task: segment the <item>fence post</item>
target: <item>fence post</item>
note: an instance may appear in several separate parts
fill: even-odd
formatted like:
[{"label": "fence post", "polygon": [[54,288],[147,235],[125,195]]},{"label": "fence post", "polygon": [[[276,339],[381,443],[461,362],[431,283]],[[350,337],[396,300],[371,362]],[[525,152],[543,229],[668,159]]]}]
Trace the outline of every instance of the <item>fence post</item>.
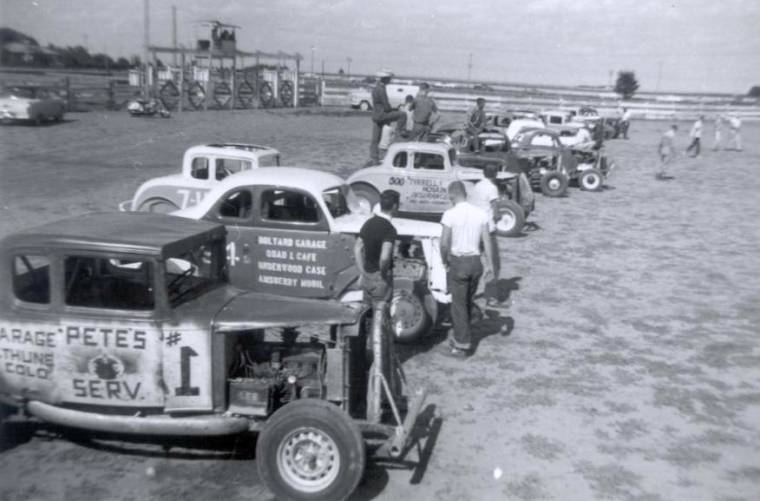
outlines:
[{"label": "fence post", "polygon": [[117,107],[116,103],[115,90],[115,81],[112,80],[108,82],[108,100],[107,105],[109,110],[115,110]]},{"label": "fence post", "polygon": [[73,109],[73,97],[71,92],[70,79],[71,78],[67,77],[66,76],[64,81],[66,97],[67,111],[72,111]]}]

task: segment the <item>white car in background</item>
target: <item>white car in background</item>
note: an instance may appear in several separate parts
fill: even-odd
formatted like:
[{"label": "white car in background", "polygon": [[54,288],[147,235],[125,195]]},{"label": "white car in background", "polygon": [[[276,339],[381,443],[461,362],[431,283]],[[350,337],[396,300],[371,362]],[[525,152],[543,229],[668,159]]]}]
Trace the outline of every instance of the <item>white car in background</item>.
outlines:
[{"label": "white car in background", "polygon": [[[392,83],[386,85],[386,90],[390,104],[393,108],[397,108],[401,106],[405,103],[406,96],[411,95],[412,97],[416,96],[419,90],[419,86],[410,84],[398,84]],[[350,104],[352,108],[357,108],[363,111],[368,111],[372,109],[372,87],[364,87],[352,90],[349,94]]]},{"label": "white car in background", "polygon": [[44,87],[33,85],[18,85],[5,88],[0,95],[0,118],[4,124],[19,121],[30,121],[37,125],[47,121],[62,121],[65,111],[65,102],[50,90]]}]

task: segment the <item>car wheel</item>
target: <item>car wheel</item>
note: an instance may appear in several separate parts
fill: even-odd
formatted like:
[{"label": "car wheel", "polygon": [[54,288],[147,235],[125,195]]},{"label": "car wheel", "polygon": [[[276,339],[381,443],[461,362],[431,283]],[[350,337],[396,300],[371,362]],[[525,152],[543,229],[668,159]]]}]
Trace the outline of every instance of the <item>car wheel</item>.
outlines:
[{"label": "car wheel", "polygon": [[587,191],[600,191],[603,186],[603,176],[600,170],[593,168],[587,170],[582,173],[579,179],[579,184],[581,189]]},{"label": "car wheel", "polygon": [[432,320],[428,314],[423,300],[411,290],[405,289],[394,289],[390,307],[390,318],[396,341],[403,344],[412,343],[421,337],[427,330]]},{"label": "car wheel", "polygon": [[365,184],[355,184],[351,187],[363,210],[370,212],[380,200],[380,193],[374,188]]},{"label": "car wheel", "polygon": [[164,214],[172,212],[179,209],[177,205],[167,199],[159,198],[153,198],[145,201],[138,206],[138,211],[145,212],[160,213]]},{"label": "car wheel", "polygon": [[345,412],[330,402],[316,399],[301,399],[285,405],[276,411],[266,422],[258,438],[256,448],[256,463],[261,480],[274,494],[277,499],[298,500],[315,500],[319,499],[344,500],[355,490],[363,474],[366,460],[365,445],[359,428]]},{"label": "car wheel", "polygon": [[564,174],[557,172],[548,172],[541,177],[540,184],[541,190],[544,195],[550,197],[561,197],[566,193],[568,185],[568,178]]},{"label": "car wheel", "polygon": [[502,200],[497,203],[497,211],[495,225],[496,235],[504,237],[511,237],[520,235],[525,223],[525,214],[523,209],[518,204],[511,200]]},{"label": "car wheel", "polygon": [[368,101],[364,100],[362,101],[361,101],[359,105],[359,109],[362,111],[369,111],[371,108],[370,104]]}]

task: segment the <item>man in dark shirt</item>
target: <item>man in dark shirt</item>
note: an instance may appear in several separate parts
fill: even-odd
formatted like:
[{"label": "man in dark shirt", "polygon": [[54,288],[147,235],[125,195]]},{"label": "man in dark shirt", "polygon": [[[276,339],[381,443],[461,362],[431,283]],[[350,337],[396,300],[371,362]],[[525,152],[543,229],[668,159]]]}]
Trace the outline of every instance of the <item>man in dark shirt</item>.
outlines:
[{"label": "man in dark shirt", "polygon": [[381,414],[383,372],[386,360],[392,355],[393,338],[385,327],[389,325],[387,310],[393,294],[393,247],[398,234],[390,219],[399,208],[399,193],[393,190],[386,190],[380,196],[379,211],[362,226],[354,248],[355,261],[360,273],[365,302],[372,303],[372,343],[373,363],[370,373],[367,419],[371,422],[378,422]]},{"label": "man in dark shirt", "polygon": [[479,138],[479,134],[484,130],[486,123],[486,114],[484,109],[486,102],[485,98],[479,97],[476,101],[476,105],[467,111],[465,124],[464,126],[467,133],[472,139],[472,151],[479,152],[481,147]]},{"label": "man in dark shirt", "polygon": [[397,121],[397,126],[399,130],[404,128],[406,120],[406,112],[398,110],[393,110],[389,102],[386,89],[386,85],[392,80],[393,74],[387,70],[382,70],[377,73],[378,81],[372,92],[372,105],[373,109],[372,118],[373,125],[370,149],[370,160],[367,165],[377,165],[380,161],[379,145],[381,138],[383,126]]},{"label": "man in dark shirt", "polygon": [[419,91],[412,105],[413,119],[412,140],[417,141],[427,141],[429,134],[439,117],[438,109],[436,103],[429,95],[430,85],[424,82],[419,85]]}]

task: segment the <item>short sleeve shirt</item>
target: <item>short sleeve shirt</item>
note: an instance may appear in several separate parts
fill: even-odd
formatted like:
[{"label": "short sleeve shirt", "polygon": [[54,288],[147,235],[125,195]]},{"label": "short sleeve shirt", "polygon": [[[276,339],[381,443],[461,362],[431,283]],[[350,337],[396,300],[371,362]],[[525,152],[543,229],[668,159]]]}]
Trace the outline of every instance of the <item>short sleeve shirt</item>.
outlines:
[{"label": "short sleeve shirt", "polygon": [[499,195],[497,187],[490,179],[484,178],[474,185],[468,197],[468,201],[473,205],[485,211],[488,217],[488,225],[489,231],[493,231],[495,229],[493,219],[494,221],[494,216],[492,208],[492,202],[498,199]]},{"label": "short sleeve shirt", "polygon": [[428,124],[432,115],[438,111],[435,101],[430,97],[426,95],[419,95],[415,98],[413,112],[413,120],[415,123]]},{"label": "short sleeve shirt", "polygon": [[375,215],[365,222],[360,231],[359,235],[363,242],[364,246],[364,268],[367,273],[374,273],[380,271],[380,260],[383,243],[388,242],[394,243],[397,237],[397,232],[394,226],[386,217]]},{"label": "short sleeve shirt", "polygon": [[480,255],[480,247],[482,231],[483,227],[487,225],[488,216],[485,211],[466,201],[459,203],[452,208],[443,213],[441,224],[450,228],[452,233],[451,246],[451,254],[455,256],[475,256]]}]

